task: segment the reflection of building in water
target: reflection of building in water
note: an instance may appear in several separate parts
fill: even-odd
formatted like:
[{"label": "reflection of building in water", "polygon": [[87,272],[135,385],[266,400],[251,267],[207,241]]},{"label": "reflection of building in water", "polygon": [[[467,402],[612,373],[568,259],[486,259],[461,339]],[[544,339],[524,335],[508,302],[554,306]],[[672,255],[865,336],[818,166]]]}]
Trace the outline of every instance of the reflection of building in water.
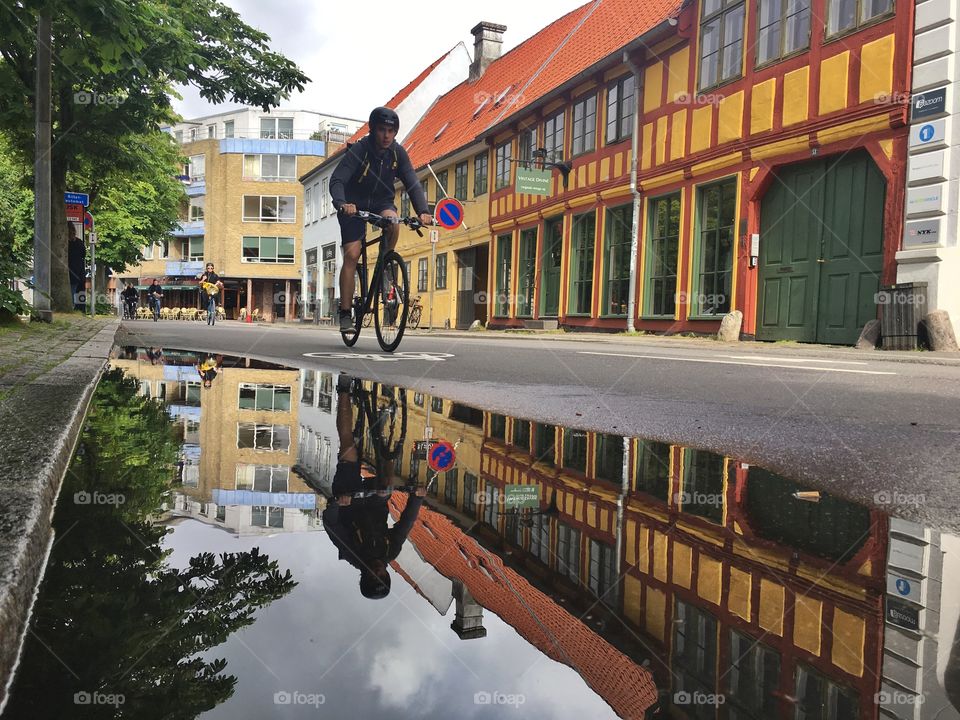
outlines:
[{"label": "reflection of building in water", "polygon": [[183,440],[181,476],[184,492],[179,511],[227,528],[239,535],[320,529],[318,496],[291,470],[298,452],[296,432],[300,381],[299,371],[248,360],[226,358],[209,388],[203,388],[195,366],[206,357],[200,354],[164,351],[162,364],[151,364],[145,350],[140,350],[136,359],[116,359],[111,364],[139,380],[142,394],[162,400],[181,429]]},{"label": "reflection of building in water", "polygon": [[294,471],[314,488],[322,489],[331,494],[339,441],[336,428],[335,413],[336,400],[334,396],[335,376],[332,372],[309,370],[300,370],[300,381],[301,393],[299,407],[298,449]]},{"label": "reflection of building in water", "polygon": [[[480,523],[472,532],[539,587],[587,613],[609,616],[605,636],[621,648],[654,647],[657,655],[650,667],[676,716],[717,717],[714,705],[686,703],[712,695],[724,695],[723,717],[750,718],[796,717],[845,719],[875,717],[874,695],[880,688],[887,525],[887,516],[821,493],[818,503],[796,499],[799,484],[713,453],[629,438],[567,429],[474,411],[425,396],[413,405],[432,408],[434,437],[453,440],[463,434],[457,470],[443,474],[431,492],[433,505],[463,526]],[[504,487],[525,484],[539,486],[542,510],[555,501],[556,511],[521,515],[503,508]],[[452,413],[470,422],[440,432]],[[487,607],[491,607],[468,581],[469,590]],[[425,552],[415,533],[410,538]]]}]

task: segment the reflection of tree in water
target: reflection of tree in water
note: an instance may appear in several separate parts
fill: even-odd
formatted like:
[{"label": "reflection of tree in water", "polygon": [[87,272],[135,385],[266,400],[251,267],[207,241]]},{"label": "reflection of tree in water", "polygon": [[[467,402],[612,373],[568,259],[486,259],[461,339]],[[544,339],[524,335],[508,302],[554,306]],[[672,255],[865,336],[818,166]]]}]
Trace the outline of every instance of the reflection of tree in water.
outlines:
[{"label": "reflection of tree in water", "polygon": [[[297,583],[257,550],[219,555],[200,553],[182,571],[169,566],[160,543],[169,528],[152,523],[172,479],[178,448],[169,419],[160,405],[136,395],[137,384],[116,371],[106,374],[98,389],[75,457],[64,482],[54,520],[55,542],[37,602],[17,678],[5,717],[96,717],[191,718],[230,698],[238,679],[224,673],[226,659],[204,660],[199,654],[224,642],[232,632],[253,623],[255,611],[286,595]],[[120,707],[74,704],[75,692],[123,694],[125,701]],[[75,493],[99,493],[90,504],[77,504]],[[117,505],[96,502],[121,493],[126,501]]]}]

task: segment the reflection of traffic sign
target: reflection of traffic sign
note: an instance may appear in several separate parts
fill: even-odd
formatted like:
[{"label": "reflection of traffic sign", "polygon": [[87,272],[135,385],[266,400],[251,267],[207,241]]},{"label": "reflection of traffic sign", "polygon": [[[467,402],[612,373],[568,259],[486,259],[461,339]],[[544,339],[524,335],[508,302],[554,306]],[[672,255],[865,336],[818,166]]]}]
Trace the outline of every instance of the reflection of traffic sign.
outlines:
[{"label": "reflection of traffic sign", "polygon": [[446,441],[436,441],[431,448],[428,457],[428,464],[431,469],[437,472],[443,472],[449,469],[454,465],[456,458],[455,450],[452,444]]},{"label": "reflection of traffic sign", "polygon": [[463,207],[459,201],[454,198],[444,198],[437,203],[435,213],[435,217],[438,223],[443,227],[447,229],[456,229],[462,224],[464,213]]},{"label": "reflection of traffic sign", "polygon": [[427,459],[430,447],[433,443],[429,440],[419,440],[414,442],[414,456],[419,459]]},{"label": "reflection of traffic sign", "polygon": [[85,207],[89,207],[89,195],[85,193],[65,192],[64,197],[64,202],[67,204],[79,204]]},{"label": "reflection of traffic sign", "polygon": [[82,222],[84,213],[84,208],[82,204],[67,203],[66,206],[66,218],[68,222]]}]

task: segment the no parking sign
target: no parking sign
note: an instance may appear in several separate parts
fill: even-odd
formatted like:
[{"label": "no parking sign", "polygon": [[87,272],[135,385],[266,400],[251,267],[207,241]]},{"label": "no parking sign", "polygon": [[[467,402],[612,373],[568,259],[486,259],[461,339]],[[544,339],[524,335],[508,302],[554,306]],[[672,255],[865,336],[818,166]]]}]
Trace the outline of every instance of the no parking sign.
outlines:
[{"label": "no parking sign", "polygon": [[430,448],[428,456],[428,464],[431,469],[437,472],[443,472],[448,470],[454,465],[456,458],[456,454],[454,446],[450,443],[446,441],[436,441]]},{"label": "no parking sign", "polygon": [[438,202],[435,211],[435,219],[441,226],[447,229],[456,229],[463,223],[464,212],[462,204],[454,198],[444,198]]}]

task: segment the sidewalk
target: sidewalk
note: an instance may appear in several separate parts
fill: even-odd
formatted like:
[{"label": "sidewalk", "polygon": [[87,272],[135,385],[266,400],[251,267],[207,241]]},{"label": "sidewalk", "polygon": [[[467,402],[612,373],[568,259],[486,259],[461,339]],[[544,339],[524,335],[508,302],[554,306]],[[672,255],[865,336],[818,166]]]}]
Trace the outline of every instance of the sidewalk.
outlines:
[{"label": "sidewalk", "polygon": [[14,324],[0,326],[0,402],[70,356],[92,337],[115,320],[107,317],[92,318],[71,313],[57,313],[52,323],[37,322],[19,325]]},{"label": "sidewalk", "polygon": [[[939,365],[960,367],[960,353],[921,351],[901,351],[861,350],[848,346],[821,345],[788,341],[770,342],[746,340],[732,343],[720,342],[709,336],[668,336],[639,333],[568,332],[560,330],[493,330],[411,329],[405,330],[405,337],[470,339],[498,342],[508,340],[519,341],[526,340],[634,345],[638,348],[675,349],[679,350],[692,349],[711,351],[726,355],[731,353],[748,354],[842,359],[848,361],[879,361]],[[230,325],[244,325],[252,328],[310,330],[339,334],[332,324],[316,325],[310,322],[272,323],[251,324],[227,321]],[[362,335],[376,336],[373,326],[362,329]]]}]

